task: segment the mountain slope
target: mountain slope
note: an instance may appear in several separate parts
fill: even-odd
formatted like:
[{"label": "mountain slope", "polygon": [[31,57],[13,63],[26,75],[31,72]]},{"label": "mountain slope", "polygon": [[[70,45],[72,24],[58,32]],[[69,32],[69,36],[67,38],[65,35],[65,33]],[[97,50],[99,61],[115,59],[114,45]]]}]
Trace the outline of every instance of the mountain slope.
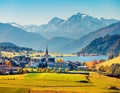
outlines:
[{"label": "mountain slope", "polygon": [[59,18],[55,17],[48,22],[49,23],[44,25],[38,26],[33,25],[23,26],[23,28],[21,28],[31,32],[35,32],[41,34],[47,38],[52,38],[58,36],[67,37],[77,39],[87,34],[96,30],[107,26],[113,23],[119,22],[117,21],[119,20],[111,19],[103,19],[105,18],[98,19],[88,15],[80,13],[76,13],[78,14],[73,15],[69,18],[66,20]]},{"label": "mountain slope", "polygon": [[49,47],[49,51],[55,52],[56,50],[57,49],[61,47],[62,46],[74,41],[74,39],[63,37],[55,37],[50,39],[42,45],[44,47],[42,47],[44,50],[47,45]]},{"label": "mountain slope", "polygon": [[94,40],[88,45],[79,52],[77,53],[81,53],[84,54],[82,53],[89,54],[98,54],[105,55],[111,53],[116,56],[116,54],[117,56],[120,50],[120,35],[111,35],[113,36],[106,35],[108,36],[98,38]]},{"label": "mountain slope", "polygon": [[60,48],[59,51],[64,52],[75,52],[79,51],[87,45],[92,41],[97,38],[107,36],[105,35],[109,35],[120,34],[120,22],[116,23],[115,23],[104,28],[98,30],[86,35],[75,41]]},{"label": "mountain slope", "polygon": [[19,46],[30,47],[35,48],[39,48],[41,47],[37,45],[40,44],[41,44],[47,40],[47,39],[40,35],[39,34],[27,32],[19,28],[12,26],[9,24],[0,23],[0,42],[11,42]]}]

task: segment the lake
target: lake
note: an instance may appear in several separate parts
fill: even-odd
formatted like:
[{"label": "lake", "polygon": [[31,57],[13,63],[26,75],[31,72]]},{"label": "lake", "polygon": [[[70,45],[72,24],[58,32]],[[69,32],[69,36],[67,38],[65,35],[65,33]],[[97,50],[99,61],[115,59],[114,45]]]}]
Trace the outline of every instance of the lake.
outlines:
[{"label": "lake", "polygon": [[107,60],[108,58],[108,56],[104,55],[100,55],[102,56],[82,56],[68,57],[56,57],[55,60],[59,59],[63,59],[65,61],[71,61],[76,62],[74,61],[84,62],[97,60],[101,60],[102,59]]}]

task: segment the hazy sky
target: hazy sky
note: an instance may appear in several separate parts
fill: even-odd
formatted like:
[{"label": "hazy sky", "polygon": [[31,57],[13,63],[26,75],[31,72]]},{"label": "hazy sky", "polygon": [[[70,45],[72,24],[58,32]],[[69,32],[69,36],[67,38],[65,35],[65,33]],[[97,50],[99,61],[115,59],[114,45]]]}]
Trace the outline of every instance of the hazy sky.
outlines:
[{"label": "hazy sky", "polygon": [[80,12],[88,14],[95,17],[113,18],[120,19],[120,0],[0,0],[0,22],[16,22],[20,24],[36,24],[38,25],[47,23],[50,20],[54,17],[58,17],[63,18],[65,19],[78,12]]}]

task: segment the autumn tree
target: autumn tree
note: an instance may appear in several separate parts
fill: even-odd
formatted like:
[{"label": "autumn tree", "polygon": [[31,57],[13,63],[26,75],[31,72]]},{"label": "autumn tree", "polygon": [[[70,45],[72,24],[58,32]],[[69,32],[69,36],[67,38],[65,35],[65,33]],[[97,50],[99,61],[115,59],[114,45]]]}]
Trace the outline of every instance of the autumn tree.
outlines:
[{"label": "autumn tree", "polygon": [[11,62],[8,60],[4,63],[10,67],[12,66]]}]

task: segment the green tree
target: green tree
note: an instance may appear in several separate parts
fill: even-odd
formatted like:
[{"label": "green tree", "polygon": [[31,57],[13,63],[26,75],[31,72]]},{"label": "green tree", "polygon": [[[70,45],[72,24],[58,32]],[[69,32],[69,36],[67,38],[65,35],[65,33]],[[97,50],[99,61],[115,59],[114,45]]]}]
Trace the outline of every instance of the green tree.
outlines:
[{"label": "green tree", "polygon": [[23,69],[22,68],[18,68],[17,71],[19,74],[23,73]]}]

